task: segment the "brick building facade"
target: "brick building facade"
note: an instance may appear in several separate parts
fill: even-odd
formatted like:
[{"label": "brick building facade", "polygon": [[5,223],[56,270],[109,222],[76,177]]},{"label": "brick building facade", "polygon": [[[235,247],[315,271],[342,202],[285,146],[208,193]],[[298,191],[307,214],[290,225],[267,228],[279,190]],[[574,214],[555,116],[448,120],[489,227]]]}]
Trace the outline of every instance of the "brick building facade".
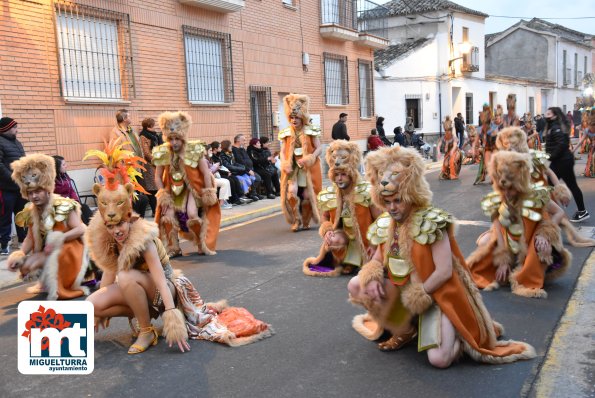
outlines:
[{"label": "brick building facade", "polygon": [[[357,30],[357,16],[347,23],[341,10],[331,17],[320,14],[342,6],[357,7],[353,1],[307,0],[161,0],[84,0],[72,2],[53,0],[4,0],[0,8],[0,114],[15,118],[19,123],[19,137],[27,151],[63,155],[68,161],[80,191],[88,190],[92,182],[93,163],[80,161],[87,149],[99,147],[115,124],[115,111],[121,108],[130,109],[134,128],[139,129],[142,118],[155,117],[164,110],[185,110],[195,120],[189,136],[207,141],[229,139],[239,132],[252,136],[266,135],[273,137],[285,122],[281,111],[278,124],[275,116],[284,95],[291,92],[306,93],[311,97],[311,114],[319,116],[324,142],[330,141],[331,128],[341,111],[349,114],[348,129],[353,138],[363,140],[374,126],[372,79],[373,45],[378,45]],[[348,8],[348,15],[355,16],[355,10]]]}]

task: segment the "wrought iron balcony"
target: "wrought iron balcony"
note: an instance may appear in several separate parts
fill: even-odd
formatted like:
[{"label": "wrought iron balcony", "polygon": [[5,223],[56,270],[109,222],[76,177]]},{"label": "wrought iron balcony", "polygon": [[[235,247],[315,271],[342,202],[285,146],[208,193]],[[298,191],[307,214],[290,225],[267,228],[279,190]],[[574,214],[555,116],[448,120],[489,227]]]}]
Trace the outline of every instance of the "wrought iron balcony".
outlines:
[{"label": "wrought iron balcony", "polygon": [[472,47],[469,54],[465,54],[462,58],[463,62],[461,66],[461,72],[479,72],[479,47]]},{"label": "wrought iron balcony", "polygon": [[388,17],[389,9],[383,6],[368,0],[357,0],[357,19],[359,34],[358,44],[377,49],[385,48],[389,45],[388,34]]},{"label": "wrought iron balcony", "polygon": [[355,0],[321,0],[321,17],[320,32],[321,36],[346,41],[355,41],[359,39],[359,35],[357,29],[357,10]]},{"label": "wrought iron balcony", "polygon": [[224,13],[229,13],[238,11],[242,10],[245,6],[245,0],[179,0],[179,3],[189,5],[212,10]]}]

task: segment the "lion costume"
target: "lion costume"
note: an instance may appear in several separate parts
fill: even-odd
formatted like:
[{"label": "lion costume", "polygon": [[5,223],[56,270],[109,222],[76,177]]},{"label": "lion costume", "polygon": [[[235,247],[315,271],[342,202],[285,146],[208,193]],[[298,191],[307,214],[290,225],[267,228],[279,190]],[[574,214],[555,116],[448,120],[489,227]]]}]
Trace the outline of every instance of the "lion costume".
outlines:
[{"label": "lion costume", "polygon": [[[185,143],[183,155],[174,153],[169,142],[153,148],[153,165],[163,167],[163,173],[161,177],[164,188],[158,192],[158,204],[156,212],[155,221],[160,227],[160,237],[168,249],[168,253],[172,256],[181,254],[178,233],[197,244],[199,253],[210,255],[214,255],[221,222],[221,209],[217,198],[215,178],[210,171],[203,173],[199,167],[199,162],[205,162],[206,144],[201,141],[188,141],[187,137],[191,122],[190,116],[183,112],[164,112],[159,117],[158,121],[161,129],[166,138],[175,137],[179,138]],[[195,200],[199,218],[188,219],[187,206],[189,195]],[[174,208],[173,217],[167,215],[168,208]]]},{"label": "lion costume", "polygon": [[[449,213],[431,206],[432,193],[424,176],[424,163],[419,154],[411,149],[395,147],[380,150],[366,158],[366,172],[372,182],[372,200],[385,211],[383,196],[391,197],[397,194],[401,202],[409,204],[411,209],[407,218],[398,226],[390,216],[380,217],[371,227],[369,232],[372,243],[379,243],[383,250],[383,263],[373,260],[364,266],[359,275],[362,287],[370,281],[382,279],[386,272],[392,282],[399,286],[401,305],[392,304],[393,308],[402,306],[411,314],[419,314],[418,350],[422,351],[440,346],[440,318],[443,313],[453,325],[464,352],[477,361],[492,363],[507,363],[536,356],[533,347],[525,343],[512,341],[498,341],[497,337],[502,333],[502,326],[492,320],[473,281],[454,237],[454,220]],[[452,276],[431,294],[425,292],[423,284],[436,270],[432,252],[432,244],[443,239],[449,239],[452,256]],[[391,314],[393,319],[402,313],[402,311]]]},{"label": "lion costume", "polygon": [[[88,266],[88,257],[82,237],[66,241],[63,235],[72,229],[67,222],[72,213],[80,219],[80,205],[76,201],[53,194],[56,174],[54,158],[41,154],[30,154],[10,164],[13,170],[12,177],[19,187],[22,197],[28,200],[28,192],[41,189],[49,193],[49,202],[42,211],[32,203],[28,203],[23,210],[15,218],[15,223],[19,226],[28,228],[27,240],[32,241],[32,250],[28,253],[19,250],[12,253],[9,258],[9,263],[13,262],[17,268],[25,263],[27,256],[44,252],[45,247],[49,246],[53,248],[46,258],[39,277],[42,284],[48,291],[47,300],[66,299],[72,299],[88,294],[88,288],[80,286]],[[31,279],[33,275],[28,275],[26,279]]]},{"label": "lion costume", "polygon": [[458,179],[462,164],[462,155],[458,145],[456,145],[455,139],[453,133],[453,125],[450,116],[446,116],[443,126],[446,134],[441,139],[440,150],[444,155],[442,167],[439,179],[453,180]]},{"label": "lion costume", "polygon": [[[326,160],[329,166],[328,176],[332,184],[318,194],[318,206],[322,214],[322,221],[319,231],[320,236],[324,239],[327,232],[340,230],[344,232],[348,240],[347,244],[328,247],[323,240],[318,258],[311,257],[304,260],[303,271],[306,275],[315,276],[338,276],[342,271],[344,264],[348,267],[360,267],[367,261],[367,251],[370,246],[366,236],[368,228],[374,219],[369,191],[371,186],[360,177],[359,170],[362,156],[360,148],[356,143],[343,140],[336,140],[329,145],[326,154]],[[346,190],[340,189],[334,182],[336,172],[345,172],[350,178],[351,183]]]},{"label": "lion costume", "polygon": [[[565,272],[571,260],[571,254],[563,247],[560,228],[551,221],[545,207],[550,199],[548,187],[531,183],[531,161],[528,154],[505,151],[500,151],[494,157],[490,167],[490,177],[492,178],[494,191],[486,196],[482,202],[483,211],[494,221],[492,231],[498,232],[491,234],[488,244],[480,246],[467,260],[473,279],[479,288],[486,290],[498,289],[500,285],[496,279],[497,267],[506,267],[512,271],[508,278],[514,294],[529,297],[546,298],[547,294],[543,288],[545,282],[553,280]],[[538,251],[535,242],[537,236],[543,237],[552,246],[550,251]],[[508,199],[503,191],[512,189],[518,193],[514,199]]]},{"label": "lion costume", "polygon": [[506,99],[507,109],[507,114],[504,115],[502,119],[504,127],[513,127],[520,126],[520,120],[516,112],[516,95],[512,94],[509,94]]},{"label": "lion costume", "polygon": [[[296,130],[292,125],[280,131],[278,137],[281,142],[281,203],[283,212],[287,221],[295,232],[303,228],[308,229],[312,219],[317,223],[321,222],[318,209],[314,202],[322,188],[322,176],[319,156],[314,155],[319,144],[320,132],[310,126],[309,105],[309,96],[296,94],[290,94],[284,97],[284,106],[285,114],[288,120],[292,117],[299,117],[302,121],[302,129]],[[289,190],[291,184],[297,184],[297,196]],[[298,165],[298,160],[302,160],[304,164],[303,168]],[[305,191],[307,195],[307,200],[304,196]]]},{"label": "lion costume", "polygon": [[[118,141],[111,141],[104,153],[96,150],[88,152],[87,156],[99,156],[106,165],[100,170],[105,179],[105,185],[95,184],[93,190],[100,204],[99,211],[91,220],[86,235],[86,239],[91,256],[99,268],[106,273],[115,274],[133,269],[149,273],[150,269],[143,255],[151,243],[155,246],[166,279],[173,284],[176,293],[174,299],[176,309],[165,310],[161,295],[158,290],[148,308],[151,318],[163,317],[163,334],[166,338],[167,343],[174,343],[181,338],[208,340],[233,346],[245,345],[271,335],[272,331],[270,325],[258,320],[244,308],[229,307],[225,301],[207,305],[190,281],[178,270],[173,270],[165,248],[159,237],[159,229],[157,224],[138,217],[132,210],[132,199],[136,188],[142,189],[136,180],[134,162],[140,159],[132,156],[132,152],[123,150]],[[122,221],[130,222],[130,230],[127,238],[120,249],[107,228]],[[133,321],[129,320],[133,329]]]}]

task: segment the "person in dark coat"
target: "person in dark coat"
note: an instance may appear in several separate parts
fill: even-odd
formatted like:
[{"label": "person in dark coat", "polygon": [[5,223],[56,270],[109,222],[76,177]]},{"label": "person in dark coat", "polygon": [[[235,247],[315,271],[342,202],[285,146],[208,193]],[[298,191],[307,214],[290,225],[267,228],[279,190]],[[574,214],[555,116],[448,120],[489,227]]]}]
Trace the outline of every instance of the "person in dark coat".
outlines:
[{"label": "person in dark coat", "polygon": [[229,179],[231,191],[230,203],[234,205],[241,205],[253,202],[244,195],[241,182],[237,177],[237,173],[243,173],[245,169],[240,170],[236,168],[236,175],[231,170],[235,168],[230,163],[232,158],[225,156],[225,163],[229,166],[231,165],[231,169],[225,166],[221,155],[222,151],[220,142],[214,140],[210,145],[213,153],[212,157],[212,161],[220,164],[219,173],[222,178]]},{"label": "person in dark coat", "polygon": [[272,182],[273,170],[266,170],[270,163],[269,159],[262,149],[261,143],[258,138],[252,138],[247,149],[247,152],[254,166],[255,172],[260,175],[264,183],[268,200],[269,199],[275,199],[274,188]]},{"label": "person in dark coat", "polygon": [[377,118],[376,125],[376,130],[379,137],[381,139],[385,146],[391,146],[391,144],[387,137],[386,138],[384,127],[383,128],[385,118],[381,116]]},{"label": "person in dark coat", "polygon": [[393,131],[394,133],[394,144],[398,144],[403,147],[407,146],[406,142],[406,138],[404,134],[403,135],[402,127],[398,126],[396,127],[395,127]]},{"label": "person in dark coat", "polygon": [[463,144],[464,140],[465,122],[463,117],[461,113],[457,113],[457,115],[454,119],[455,129],[459,145],[459,149],[462,149]]},{"label": "person in dark coat", "polygon": [[280,197],[280,174],[279,170],[275,166],[275,158],[270,149],[269,148],[269,138],[265,136],[260,138],[261,147],[268,161],[266,168],[271,174],[271,181],[274,189],[274,193],[276,197]]},{"label": "person in dark coat", "polygon": [[81,218],[84,224],[88,225],[93,213],[89,206],[81,201],[77,191],[76,190],[73,181],[67,172],[67,163],[63,156],[55,155],[53,157],[55,162],[56,174],[54,193],[66,198],[72,199],[78,202],[81,206]]},{"label": "person in dark coat", "polygon": [[[21,143],[17,138],[18,130],[17,122],[13,119],[9,117],[4,117],[0,119],[0,247],[0,255],[6,255],[10,254],[10,246],[12,221],[13,213],[15,215],[23,209],[27,201],[22,198],[18,187],[11,178],[12,170],[10,165],[14,161],[26,155],[24,149]],[[23,242],[26,236],[26,230],[20,227],[16,227],[19,242]]]},{"label": "person in dark coat", "polygon": [[550,157],[550,168],[555,173],[558,178],[563,180],[571,191],[577,206],[577,211],[571,219],[572,222],[581,222],[591,217],[585,207],[582,192],[578,186],[574,172],[574,156],[570,149],[569,125],[566,117],[559,107],[551,107],[545,112],[546,124],[546,132],[545,136],[546,150]]},{"label": "person in dark coat", "polygon": [[346,124],[348,114],[344,113],[340,113],[338,121],[333,125],[332,130],[332,139],[334,140],[343,139],[349,141],[350,138],[347,132],[347,128],[345,122]]},{"label": "person in dark coat", "polygon": [[254,171],[254,165],[245,148],[245,138],[243,134],[239,134],[234,137],[234,142],[231,149],[236,162],[243,165],[246,169],[246,171],[252,181],[251,190],[248,196],[255,201],[266,198],[259,194],[260,187],[262,183],[262,177],[258,173]]}]

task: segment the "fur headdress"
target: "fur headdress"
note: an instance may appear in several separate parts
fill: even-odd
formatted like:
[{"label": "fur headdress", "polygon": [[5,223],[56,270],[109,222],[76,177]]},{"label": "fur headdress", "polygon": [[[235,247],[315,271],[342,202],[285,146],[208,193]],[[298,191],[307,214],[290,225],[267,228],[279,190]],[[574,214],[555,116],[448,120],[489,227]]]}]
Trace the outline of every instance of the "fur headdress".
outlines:
[{"label": "fur headdress", "polygon": [[88,150],[83,160],[85,160],[90,157],[98,157],[103,163],[100,167],[100,173],[103,178],[104,185],[97,183],[93,185],[93,193],[98,197],[98,207],[105,224],[116,224],[123,220],[129,220],[132,216],[132,201],[135,190],[148,194],[142,186],[138,183],[137,179],[141,174],[140,170],[145,170],[142,164],[146,162],[144,159],[136,156],[130,151],[123,149],[122,137],[110,140],[104,151],[98,150]]},{"label": "fur headdress", "polygon": [[531,160],[529,154],[507,151],[499,151],[492,155],[492,159],[489,168],[489,175],[493,182],[493,187],[497,192],[501,192],[506,189],[511,187],[522,196],[531,192]]},{"label": "fur headdress", "polygon": [[509,110],[515,110],[516,106],[516,95],[512,94],[509,94],[507,97],[506,102],[508,111]]},{"label": "fur headdress", "polygon": [[476,127],[473,125],[467,125],[468,132],[468,136],[471,138],[475,137],[477,133]]},{"label": "fur headdress", "polygon": [[449,115],[447,115],[443,123],[443,127],[445,132],[451,130],[452,130],[452,122]]},{"label": "fur headdress", "polygon": [[294,94],[290,94],[285,96],[283,101],[285,114],[289,121],[290,116],[297,116],[301,118],[304,125],[310,125],[309,104],[309,97],[306,95]]},{"label": "fur headdress", "polygon": [[480,120],[482,124],[490,124],[493,117],[492,110],[489,104],[485,103],[483,106],[481,116],[481,120]]},{"label": "fur headdress", "polygon": [[366,176],[371,184],[371,195],[374,202],[379,208],[384,208],[383,196],[391,196],[398,193],[401,200],[416,207],[426,207],[431,204],[432,193],[424,175],[425,165],[419,153],[413,149],[396,146],[392,147],[384,147],[367,155],[365,160]]},{"label": "fur headdress", "polygon": [[359,176],[359,171],[362,155],[361,149],[357,143],[343,140],[334,140],[329,146],[326,153],[326,161],[329,166],[328,178],[334,182],[335,172],[339,170],[347,172],[350,176],[353,183],[355,183]]},{"label": "fur headdress", "polygon": [[517,127],[508,127],[498,132],[496,140],[496,146],[498,150],[504,150],[513,151],[521,153],[529,153],[529,148],[527,142],[527,134],[521,129]]},{"label": "fur headdress", "polygon": [[185,112],[177,111],[179,112],[164,112],[159,115],[158,119],[158,123],[166,140],[171,137],[177,137],[184,141],[187,141],[188,133],[190,127],[192,123],[192,120],[189,114]]},{"label": "fur headdress", "polygon": [[19,187],[21,195],[24,199],[28,199],[28,191],[32,191],[40,188],[50,193],[54,192],[56,173],[55,161],[52,157],[42,154],[32,154],[23,157],[11,163],[11,167],[13,171],[11,177]]}]

